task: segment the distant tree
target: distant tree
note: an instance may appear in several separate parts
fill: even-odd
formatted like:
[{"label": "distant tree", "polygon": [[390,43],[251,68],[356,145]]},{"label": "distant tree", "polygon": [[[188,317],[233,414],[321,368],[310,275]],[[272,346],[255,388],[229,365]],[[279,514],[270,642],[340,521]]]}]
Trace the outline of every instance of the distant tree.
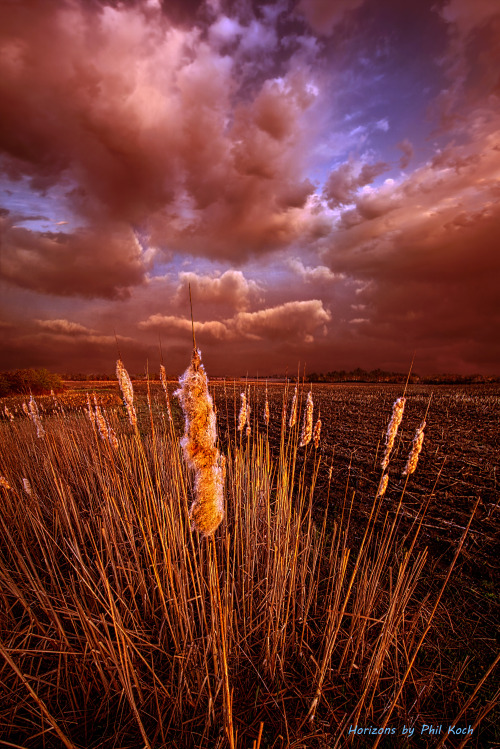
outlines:
[{"label": "distant tree", "polygon": [[30,368],[0,373],[0,395],[19,394],[48,394],[52,390],[59,392],[64,389],[64,384],[59,374],[49,372],[46,368],[38,369],[34,369]]}]

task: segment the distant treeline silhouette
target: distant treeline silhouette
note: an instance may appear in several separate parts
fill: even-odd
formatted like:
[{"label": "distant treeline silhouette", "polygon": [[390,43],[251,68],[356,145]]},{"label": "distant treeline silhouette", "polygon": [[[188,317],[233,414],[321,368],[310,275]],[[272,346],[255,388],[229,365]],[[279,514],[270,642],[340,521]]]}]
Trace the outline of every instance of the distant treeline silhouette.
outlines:
[{"label": "distant treeline silhouette", "polygon": [[52,373],[45,368],[37,369],[29,368],[0,373],[0,397],[17,394],[34,395],[48,394],[52,391],[59,392],[64,389],[64,384],[60,375]]}]

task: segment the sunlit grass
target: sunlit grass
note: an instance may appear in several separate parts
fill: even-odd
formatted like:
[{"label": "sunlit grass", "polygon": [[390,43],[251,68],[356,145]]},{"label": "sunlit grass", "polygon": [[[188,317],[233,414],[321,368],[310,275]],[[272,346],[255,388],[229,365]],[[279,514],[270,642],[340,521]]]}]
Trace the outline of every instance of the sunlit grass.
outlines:
[{"label": "sunlit grass", "polygon": [[[238,429],[239,390],[225,393],[226,431],[218,445],[226,458],[225,517],[216,534],[206,539],[193,530],[189,510],[195,496],[195,474],[186,465],[181,447],[180,410],[174,401],[172,420],[166,405],[150,397],[137,407],[137,428],[129,423],[123,408],[112,411],[99,406],[118,443],[103,439],[98,424],[83,413],[57,410],[42,418],[46,436],[37,439],[35,426],[23,415],[3,424],[0,473],[10,488],[0,487],[0,656],[0,736],[12,745],[91,748],[104,747],[332,747],[353,746],[350,725],[398,726],[426,718],[425,708],[414,709],[425,681],[429,710],[436,708],[441,695],[432,695],[432,676],[414,668],[465,537],[465,530],[439,592],[423,596],[419,587],[428,554],[417,544],[428,502],[423,502],[410,530],[402,537],[399,527],[406,483],[401,484],[396,511],[388,514],[383,495],[376,488],[362,534],[354,546],[349,540],[354,493],[333,496],[328,482],[320,515],[314,511],[318,476],[324,457],[313,441],[300,447],[301,406],[306,396],[300,387],[293,392],[284,386],[281,413],[272,408],[268,425],[261,404],[253,404],[251,387],[246,392],[252,430]],[[464,709],[465,713],[480,704],[482,682],[478,678],[478,689]],[[273,443],[269,438],[270,426],[280,435]],[[227,413],[231,399],[234,429]]]}]

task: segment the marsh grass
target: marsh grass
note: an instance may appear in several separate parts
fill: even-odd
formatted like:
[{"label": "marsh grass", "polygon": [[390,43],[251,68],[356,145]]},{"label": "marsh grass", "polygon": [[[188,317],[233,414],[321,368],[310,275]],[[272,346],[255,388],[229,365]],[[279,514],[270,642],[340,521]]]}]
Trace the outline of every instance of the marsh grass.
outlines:
[{"label": "marsh grass", "polygon": [[[406,481],[401,488],[395,511],[388,512],[381,492],[375,490],[362,535],[355,545],[349,539],[356,493],[346,487],[342,496],[332,496],[328,481],[321,515],[313,511],[323,455],[310,444],[299,450],[299,427],[303,388],[283,387],[281,415],[272,410],[271,425],[258,422],[263,408],[254,407],[251,437],[243,439],[237,423],[237,389],[233,388],[233,431],[227,415],[225,500],[226,516],[213,538],[191,531],[190,511],[196,479],[182,456],[180,415],[172,401],[173,420],[155,398],[137,411],[138,429],[119,412],[107,412],[107,425],[116,436],[116,447],[99,436],[98,427],[80,414],[45,418],[45,439],[38,440],[27,418],[3,425],[0,471],[10,489],[0,487],[0,737],[5,747],[132,748],[334,747],[378,745],[379,737],[349,738],[350,725],[396,725],[429,722],[443,695],[433,693],[433,674],[415,667],[466,535],[466,529],[443,582],[434,593],[419,590],[427,554],[417,543],[429,499],[421,506],[409,531],[399,533]],[[460,717],[487,715],[498,695],[485,704],[482,699],[485,673],[462,708]],[[270,446],[269,425],[277,429],[278,439]],[[23,491],[23,478],[30,482],[31,494]],[[248,404],[256,396],[248,387]]]}]

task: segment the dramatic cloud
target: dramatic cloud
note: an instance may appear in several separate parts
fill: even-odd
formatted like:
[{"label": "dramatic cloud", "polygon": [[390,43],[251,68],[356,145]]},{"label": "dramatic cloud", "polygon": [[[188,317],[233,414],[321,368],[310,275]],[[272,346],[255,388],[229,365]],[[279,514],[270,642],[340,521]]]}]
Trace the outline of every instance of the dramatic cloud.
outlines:
[{"label": "dramatic cloud", "polygon": [[500,5],[494,0],[399,3],[389,0],[304,0],[255,3],[223,0],[117,2],[109,0],[20,0],[0,4],[0,201],[1,367],[35,365],[112,371],[116,354],[115,329],[128,365],[137,372],[159,360],[159,337],[170,372],[183,371],[191,344],[188,285],[192,290],[195,331],[208,366],[220,373],[281,372],[307,359],[309,371],[358,366],[406,369],[416,350],[415,369],[497,372],[500,359],[500,323],[497,303],[500,148]]},{"label": "dramatic cloud", "polygon": [[385,162],[378,162],[374,164],[364,164],[360,167],[352,162],[348,162],[343,164],[337,169],[331,172],[325,185],[324,194],[330,208],[334,208],[352,203],[359,189],[360,188],[373,182],[375,178],[387,171],[389,167]]},{"label": "dramatic cloud", "polygon": [[227,306],[236,310],[243,310],[247,309],[252,299],[256,298],[260,292],[257,282],[247,280],[241,271],[229,270],[220,275],[215,276],[201,275],[191,272],[182,272],[178,274],[180,283],[175,297],[179,301],[188,299],[189,285],[197,304],[205,309],[207,305]]},{"label": "dramatic cloud", "polygon": [[[314,339],[313,335],[319,328],[322,335],[326,334],[326,324],[331,320],[331,315],[323,306],[321,300],[310,300],[306,301],[288,302],[282,305],[253,312],[239,312],[232,318],[221,321],[194,322],[195,335],[201,339],[237,340],[246,339],[254,341],[262,340],[273,341],[298,340],[310,344]],[[191,334],[191,320],[169,315],[156,314],[139,323],[139,329],[146,330],[162,331],[171,336],[180,335],[185,338]]]},{"label": "dramatic cloud", "polygon": [[[4,169],[11,178],[28,175],[33,189],[44,190],[64,181],[70,207],[88,221],[144,225],[153,244],[228,258],[237,243],[241,260],[251,252],[268,251],[294,240],[303,231],[297,216],[314,188],[305,175],[304,145],[311,125],[306,116],[318,93],[307,71],[293,68],[292,55],[281,76],[269,72],[260,85],[247,86],[247,78],[253,74],[246,58],[266,60],[271,71],[277,44],[275,26],[255,19],[244,25],[221,14],[210,27],[207,41],[203,41],[201,28],[175,28],[159,9],[147,4],[115,7],[78,3],[50,3],[42,8],[29,4],[30,24],[26,25],[25,1],[3,7],[0,37],[0,103],[3,112],[0,140]],[[231,55],[223,46],[232,43]]]},{"label": "dramatic cloud", "polygon": [[89,298],[101,297],[112,299],[123,299],[130,295],[130,287],[143,283],[147,266],[144,255],[132,231],[118,228],[114,231],[109,226],[106,231],[84,230],[72,234],[47,232],[41,233],[13,225],[9,219],[0,219],[0,240],[2,249],[0,263],[3,280],[22,288],[60,296],[79,296]]}]

